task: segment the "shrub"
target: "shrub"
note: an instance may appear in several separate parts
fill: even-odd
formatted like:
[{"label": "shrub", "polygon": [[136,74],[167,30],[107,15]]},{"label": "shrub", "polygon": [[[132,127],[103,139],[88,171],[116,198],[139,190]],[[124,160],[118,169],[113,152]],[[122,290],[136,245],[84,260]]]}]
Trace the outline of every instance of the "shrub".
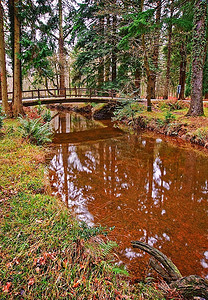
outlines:
[{"label": "shrub", "polygon": [[41,118],[37,119],[25,119],[21,117],[20,120],[19,132],[21,133],[22,137],[27,139],[32,143],[39,145],[46,143],[48,143],[52,141],[51,137],[52,135],[52,131],[50,128],[48,123],[44,124],[41,123]]}]

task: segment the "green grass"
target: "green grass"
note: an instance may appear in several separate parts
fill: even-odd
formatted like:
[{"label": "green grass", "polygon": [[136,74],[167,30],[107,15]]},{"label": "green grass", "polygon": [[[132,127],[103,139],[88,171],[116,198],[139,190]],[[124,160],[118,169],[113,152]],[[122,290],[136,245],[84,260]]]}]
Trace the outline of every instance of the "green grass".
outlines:
[{"label": "green grass", "polygon": [[[94,299],[163,299],[162,295],[150,284],[139,283],[131,286],[125,270],[115,267],[113,260],[112,250],[116,243],[107,242],[103,234],[107,232],[102,228],[89,228],[83,223],[79,224],[61,202],[47,193],[49,189],[45,175],[46,169],[44,158],[46,149],[30,144],[21,138],[16,128],[18,124],[16,121],[7,120],[5,124],[3,134],[0,139],[0,234],[0,299]],[[101,235],[103,242],[99,244],[97,235]]]}]

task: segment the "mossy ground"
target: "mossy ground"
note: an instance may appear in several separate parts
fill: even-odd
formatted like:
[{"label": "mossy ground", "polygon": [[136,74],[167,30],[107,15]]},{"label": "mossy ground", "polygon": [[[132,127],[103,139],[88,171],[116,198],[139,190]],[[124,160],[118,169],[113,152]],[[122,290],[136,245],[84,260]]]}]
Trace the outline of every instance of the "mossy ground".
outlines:
[{"label": "mossy ground", "polygon": [[123,272],[119,268],[115,268],[111,253],[114,243],[107,241],[99,243],[97,234],[101,234],[102,229],[89,228],[84,224],[79,224],[61,202],[48,194],[47,189],[45,158],[46,149],[30,144],[22,139],[17,130],[18,122],[13,120],[6,120],[0,136],[0,238],[0,299],[105,299],[163,299],[162,295],[150,284],[141,284],[130,285],[126,275],[118,274]]},{"label": "mossy ground", "polygon": [[152,108],[152,112],[147,112],[145,105],[137,104],[133,109],[132,118],[128,118],[121,120],[125,123],[131,123],[135,129],[141,128],[146,129],[167,135],[172,136],[179,137],[183,139],[192,143],[200,145],[208,149],[208,105],[206,102],[204,105],[204,116],[194,117],[187,117],[186,115],[188,111],[189,103],[182,101],[161,101],[153,102]]}]

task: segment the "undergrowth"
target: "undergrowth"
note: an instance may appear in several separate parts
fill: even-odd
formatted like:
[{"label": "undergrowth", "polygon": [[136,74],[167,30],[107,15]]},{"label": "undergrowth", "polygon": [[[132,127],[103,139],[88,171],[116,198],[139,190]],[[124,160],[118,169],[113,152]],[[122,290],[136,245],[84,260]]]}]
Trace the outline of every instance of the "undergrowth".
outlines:
[{"label": "undergrowth", "polygon": [[41,118],[35,119],[23,118],[19,118],[20,122],[19,131],[22,136],[22,137],[27,139],[31,142],[38,145],[49,143],[53,140],[51,138],[52,136],[52,131],[48,123],[42,124],[41,120],[43,120]]},{"label": "undergrowth", "polygon": [[4,135],[0,139],[0,237],[1,241],[0,250],[0,299],[72,299],[76,300],[93,299],[150,299],[154,300],[163,298],[160,292],[155,289],[153,285],[140,284],[132,286],[128,283],[126,270],[115,266],[112,253],[115,243],[108,241],[105,237],[106,230],[102,228],[90,228],[84,223],[79,223],[73,219],[69,212],[61,202],[47,194],[47,181],[45,180],[44,149],[31,144],[27,140],[23,140],[17,129],[18,122],[8,120],[3,130]]}]

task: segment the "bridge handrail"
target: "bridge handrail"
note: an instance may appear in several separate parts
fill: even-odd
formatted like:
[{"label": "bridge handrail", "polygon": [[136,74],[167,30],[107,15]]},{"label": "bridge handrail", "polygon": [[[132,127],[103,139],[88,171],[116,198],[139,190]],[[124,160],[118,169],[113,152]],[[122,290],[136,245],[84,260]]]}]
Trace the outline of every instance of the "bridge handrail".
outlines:
[{"label": "bridge handrail", "polygon": [[[23,90],[22,93],[22,98],[25,99],[36,99],[55,97],[66,97],[64,98],[72,97],[76,97],[89,96],[89,98],[98,96],[115,98],[119,97],[116,94],[115,90],[111,89],[112,90],[99,90],[95,88],[89,88],[83,87],[85,88],[79,87],[74,87],[70,88],[55,88],[43,89],[43,88],[31,90]],[[9,90],[8,95],[8,96],[10,100],[13,96],[13,92]],[[24,95],[29,93],[31,95],[26,97],[26,95]],[[45,93],[45,95],[42,94]]]}]

